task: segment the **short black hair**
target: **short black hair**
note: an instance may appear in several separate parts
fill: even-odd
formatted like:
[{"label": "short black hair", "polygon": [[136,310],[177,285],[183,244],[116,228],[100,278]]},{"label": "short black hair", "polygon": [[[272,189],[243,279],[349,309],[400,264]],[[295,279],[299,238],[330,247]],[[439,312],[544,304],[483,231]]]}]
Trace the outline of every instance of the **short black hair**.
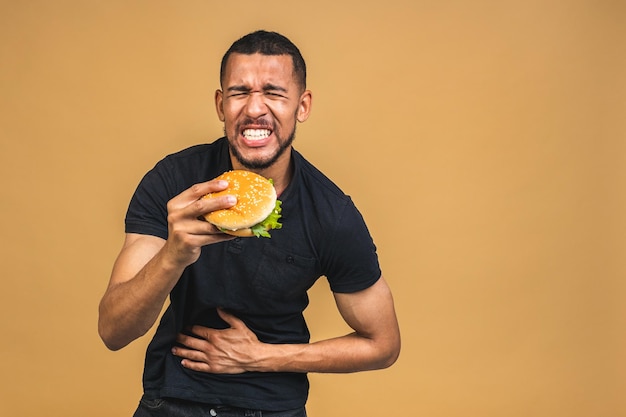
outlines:
[{"label": "short black hair", "polygon": [[306,64],[298,48],[286,37],[276,32],[272,32],[263,30],[258,30],[244,36],[233,43],[222,58],[220,72],[220,82],[222,82],[226,66],[228,59],[232,53],[238,53],[247,55],[251,55],[257,53],[270,56],[279,55],[290,55],[292,58],[294,75],[297,81],[304,91],[306,87]]}]

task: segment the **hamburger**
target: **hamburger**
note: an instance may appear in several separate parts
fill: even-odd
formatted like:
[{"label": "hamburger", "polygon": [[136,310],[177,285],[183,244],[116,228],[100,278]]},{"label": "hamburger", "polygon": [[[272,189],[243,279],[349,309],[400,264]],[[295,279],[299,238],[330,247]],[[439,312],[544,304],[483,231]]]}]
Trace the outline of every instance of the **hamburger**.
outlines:
[{"label": "hamburger", "polygon": [[203,216],[205,220],[219,228],[222,232],[239,237],[270,237],[269,229],[279,229],[283,226],[279,221],[281,214],[281,201],[277,199],[277,195],[272,180],[252,172],[244,170],[232,170],[224,173],[214,179],[227,181],[229,185],[225,190],[205,195],[201,198],[209,199],[225,195],[234,195],[237,199],[237,203],[232,207],[211,212]]}]

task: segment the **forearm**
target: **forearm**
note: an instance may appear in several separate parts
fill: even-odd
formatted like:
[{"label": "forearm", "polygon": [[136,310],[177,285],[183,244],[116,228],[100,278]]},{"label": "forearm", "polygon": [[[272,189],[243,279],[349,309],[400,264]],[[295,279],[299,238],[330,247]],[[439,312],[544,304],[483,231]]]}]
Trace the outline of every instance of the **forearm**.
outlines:
[{"label": "forearm", "polygon": [[161,251],[154,256],[132,279],[125,281],[111,284],[101,301],[99,308],[99,333],[106,346],[112,350],[120,349],[147,332],[156,321],[171,290],[178,280],[182,272],[182,268],[176,267],[168,262]]},{"label": "forearm", "polygon": [[266,344],[262,350],[262,357],[255,363],[251,365],[251,370],[275,372],[306,372],[329,373],[347,373],[387,368],[395,362],[399,353],[399,340],[378,340],[361,336],[356,333],[352,333],[341,337],[321,341],[309,344],[274,345]]},{"label": "forearm", "polygon": [[352,294],[334,294],[339,309],[344,319],[355,331],[347,335],[304,345],[279,346],[267,350],[270,354],[265,362],[272,370],[300,372],[353,372],[386,368],[392,365],[399,356],[401,344],[400,332],[394,309],[392,296],[386,281],[381,277],[376,283],[366,290]]}]

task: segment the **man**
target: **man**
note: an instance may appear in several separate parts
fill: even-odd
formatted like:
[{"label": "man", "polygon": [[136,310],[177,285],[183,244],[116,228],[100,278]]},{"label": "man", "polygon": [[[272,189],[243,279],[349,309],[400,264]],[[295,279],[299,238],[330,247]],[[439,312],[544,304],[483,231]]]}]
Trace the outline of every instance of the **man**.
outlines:
[{"label": "man", "polygon": [[[303,417],[309,388],[306,372],[352,372],[384,368],[393,364],[399,355],[400,339],[391,293],[381,273],[375,247],[362,218],[350,198],[292,148],[297,123],[308,120],[313,96],[306,88],[306,67],[298,48],[282,35],[258,30],[236,41],[223,57],[220,76],[221,88],[214,94],[218,116],[224,124],[225,137],[210,144],[195,146],[164,158],[142,180],[131,201],[126,218],[126,239],[111,274],[110,283],[100,303],[99,332],[106,346],[116,351],[147,332],[157,319],[168,296],[171,301],[148,348],[144,374],[144,395],[134,416],[180,416],[195,415]],[[228,184],[211,179],[230,169],[246,169],[272,179],[282,202],[282,229],[273,231],[271,238],[232,238],[201,218],[203,214],[235,205],[233,196],[201,200],[202,195],[225,189]],[[327,277],[342,317],[354,331],[348,335],[312,343],[302,313],[308,303],[307,291],[321,275]]]}]

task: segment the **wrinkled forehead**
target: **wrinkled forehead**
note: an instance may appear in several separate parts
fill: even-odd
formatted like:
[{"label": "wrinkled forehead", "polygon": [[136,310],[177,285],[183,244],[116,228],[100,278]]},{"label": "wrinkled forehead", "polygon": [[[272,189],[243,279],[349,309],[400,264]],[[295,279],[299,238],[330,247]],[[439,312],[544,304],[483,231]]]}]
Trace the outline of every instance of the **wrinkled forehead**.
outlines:
[{"label": "wrinkled forehead", "polygon": [[251,54],[232,53],[226,61],[225,70],[221,81],[223,89],[234,84],[249,85],[271,83],[284,85],[293,84],[297,84],[294,69],[293,61],[290,55],[264,55],[259,53]]}]

